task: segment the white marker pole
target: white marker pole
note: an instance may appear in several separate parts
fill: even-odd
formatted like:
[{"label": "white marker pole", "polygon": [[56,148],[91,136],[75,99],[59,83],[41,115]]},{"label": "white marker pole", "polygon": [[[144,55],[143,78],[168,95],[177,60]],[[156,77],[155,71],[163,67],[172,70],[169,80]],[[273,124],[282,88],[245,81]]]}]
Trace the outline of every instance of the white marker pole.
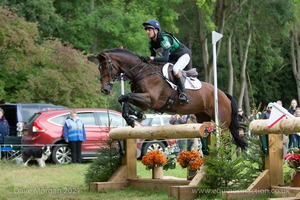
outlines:
[{"label": "white marker pole", "polygon": [[216,131],[217,139],[219,135],[218,129],[219,125],[218,114],[218,95],[217,90],[218,92],[217,79],[217,61],[216,48],[216,44],[223,36],[223,35],[214,31],[212,33],[213,54],[213,60],[214,84],[214,90],[215,114]]},{"label": "white marker pole", "polygon": [[[121,89],[121,95],[124,95],[125,91],[124,93],[124,75],[122,72],[120,75],[120,81],[121,85],[120,83]],[[124,121],[123,119],[122,121],[122,125],[125,126]],[[123,107],[123,102],[122,104],[122,109]]]}]

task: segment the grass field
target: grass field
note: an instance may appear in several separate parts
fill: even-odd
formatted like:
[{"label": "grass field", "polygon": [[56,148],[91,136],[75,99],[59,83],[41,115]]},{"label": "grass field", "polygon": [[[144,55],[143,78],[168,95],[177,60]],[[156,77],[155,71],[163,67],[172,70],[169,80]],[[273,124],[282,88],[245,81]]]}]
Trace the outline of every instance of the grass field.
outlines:
[{"label": "grass field", "polygon": [[[139,199],[151,200],[156,199],[170,199],[165,191],[159,191],[137,190],[130,188],[123,190],[97,193],[88,191],[88,187],[85,183],[85,175],[90,164],[89,162],[82,164],[54,165],[56,164],[47,163],[46,168],[40,168],[33,162],[29,167],[25,167],[22,165],[18,165],[4,160],[0,162],[0,199],[20,199],[24,200],[28,199],[62,199],[66,200],[81,199],[118,199],[118,198],[134,200]],[[186,169],[183,169],[179,166],[174,170],[163,171],[165,176],[174,176],[182,178],[186,178]],[[145,167],[138,160],[138,177],[147,178],[151,176],[151,171],[145,170]]]},{"label": "grass field", "polygon": [[[132,200],[141,200],[139,199],[148,200],[171,200],[175,198],[169,198],[166,191],[139,190],[132,188],[128,188],[124,190],[100,192],[100,193],[88,191],[88,185],[85,184],[85,175],[89,167],[90,162],[79,164],[57,165],[49,163],[48,162],[46,168],[40,168],[34,163],[27,167],[3,160],[4,161],[0,161],[0,200],[27,200],[32,199],[51,200],[49,199],[68,200],[86,199],[90,200],[97,199],[113,200],[117,199]],[[186,169],[182,169],[179,165],[176,169],[172,170],[164,171],[164,176],[174,176],[180,178],[186,178]],[[151,171],[146,170],[139,160],[137,164],[138,177],[143,178],[151,178]],[[222,199],[220,194],[218,198],[214,199]],[[261,199],[268,199],[266,198],[258,198]]]}]

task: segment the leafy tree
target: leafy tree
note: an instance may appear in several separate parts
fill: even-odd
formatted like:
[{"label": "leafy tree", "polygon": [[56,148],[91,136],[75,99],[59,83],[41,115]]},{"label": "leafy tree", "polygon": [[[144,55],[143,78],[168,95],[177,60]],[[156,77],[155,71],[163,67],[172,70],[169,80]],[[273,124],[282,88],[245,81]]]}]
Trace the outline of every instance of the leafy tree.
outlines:
[{"label": "leafy tree", "polygon": [[59,15],[56,11],[53,5],[54,0],[3,0],[0,4],[1,5],[9,6],[11,8],[21,17],[23,17],[29,22],[33,22],[38,23],[39,32],[41,37],[40,39],[42,39],[42,37],[47,37],[52,36],[55,31],[59,28],[62,21]]},{"label": "leafy tree", "polygon": [[88,61],[86,56],[68,44],[62,44],[58,39],[53,39],[45,40],[42,45],[37,44],[38,33],[36,24],[27,22],[23,19],[13,14],[6,9],[1,9],[0,12],[1,17],[0,22],[0,26],[2,31],[1,38],[0,52],[3,57],[0,78],[6,85],[0,84],[0,91],[5,91],[4,101],[17,102],[46,102],[64,105],[70,107],[106,107],[106,97],[100,96],[100,86],[97,67],[94,63]]}]

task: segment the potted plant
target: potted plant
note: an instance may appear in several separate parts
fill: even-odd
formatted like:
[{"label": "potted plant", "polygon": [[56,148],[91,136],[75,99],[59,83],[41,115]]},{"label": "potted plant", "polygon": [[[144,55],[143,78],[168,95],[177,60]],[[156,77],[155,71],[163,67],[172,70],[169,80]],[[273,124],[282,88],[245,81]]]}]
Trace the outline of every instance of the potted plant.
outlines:
[{"label": "potted plant", "polygon": [[197,150],[193,150],[189,151],[185,150],[181,152],[180,152],[179,156],[177,160],[182,168],[187,168],[188,170],[187,175],[187,179],[190,180],[196,175],[197,170],[201,167],[204,162],[203,158],[201,158],[200,154]]},{"label": "potted plant", "polygon": [[163,176],[163,165],[167,163],[167,157],[159,150],[154,150],[149,152],[144,156],[142,158],[142,164],[146,165],[146,169],[148,170],[152,169],[152,178],[162,178]]},{"label": "potted plant", "polygon": [[300,149],[298,148],[290,148],[288,152],[284,157],[285,164],[286,162],[290,168],[294,169],[291,175],[291,181],[290,186],[293,187],[300,187]]}]

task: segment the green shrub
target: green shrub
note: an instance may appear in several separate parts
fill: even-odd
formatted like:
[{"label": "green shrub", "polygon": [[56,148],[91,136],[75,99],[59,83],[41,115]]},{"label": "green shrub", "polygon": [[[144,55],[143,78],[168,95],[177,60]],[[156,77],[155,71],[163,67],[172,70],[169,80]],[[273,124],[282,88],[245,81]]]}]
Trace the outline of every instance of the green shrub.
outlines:
[{"label": "green shrub", "polygon": [[107,139],[106,143],[108,144],[108,148],[102,148],[98,150],[98,154],[97,159],[93,160],[93,161],[89,167],[87,172],[85,176],[85,181],[88,185],[91,182],[105,182],[109,180],[109,179],[118,168],[121,164],[121,156],[117,147],[117,143]]},{"label": "green shrub", "polygon": [[255,138],[247,138],[249,145],[248,149],[240,154],[236,153],[240,150],[234,144],[231,136],[229,132],[220,134],[218,142],[215,135],[212,135],[212,143],[217,145],[210,145],[210,152],[208,156],[205,156],[205,176],[200,185],[200,189],[207,189],[212,191],[202,195],[205,196],[215,197],[221,193],[219,192],[212,192],[215,191],[225,191],[242,189],[246,189],[258,176],[263,170],[264,156],[261,150],[258,146],[259,140]]}]

